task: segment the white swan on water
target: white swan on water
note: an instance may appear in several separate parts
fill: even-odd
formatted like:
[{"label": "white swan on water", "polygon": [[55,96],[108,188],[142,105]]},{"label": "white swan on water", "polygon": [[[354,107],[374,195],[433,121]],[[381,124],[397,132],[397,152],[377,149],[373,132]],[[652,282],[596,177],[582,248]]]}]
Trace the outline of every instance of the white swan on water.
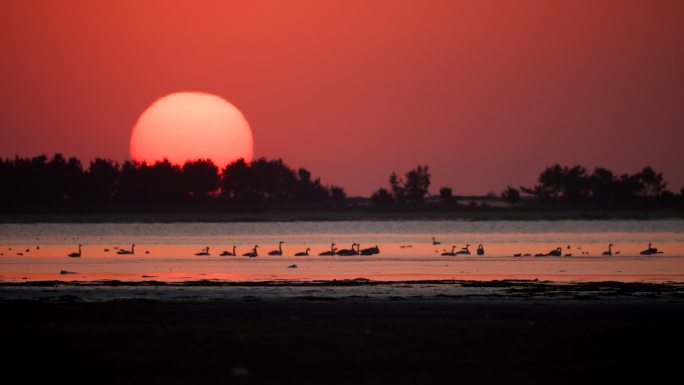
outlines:
[{"label": "white swan on water", "polygon": [[82,253],[81,250],[82,245],[80,243],[78,246],[78,252],[73,252],[67,255],[70,257],[76,258],[80,258]]},{"label": "white swan on water", "polygon": [[194,254],[197,256],[208,256],[210,255],[209,251],[209,247],[207,246],[201,251],[197,253]]},{"label": "white swan on water", "polygon": [[611,242],[608,246],[608,250],[603,252],[602,255],[611,256],[613,255],[612,248],[614,246]]},{"label": "white swan on water", "polygon": [[293,255],[297,256],[308,256],[309,254],[310,248],[307,248],[306,250],[302,252],[298,252]]},{"label": "white swan on water", "polygon": [[650,242],[649,241],[648,248],[640,252],[641,255],[645,255],[662,254],[663,252],[658,250],[657,248],[652,247],[652,243]]},{"label": "white swan on water", "polygon": [[243,255],[251,258],[259,256],[257,250],[259,246],[257,245],[255,245],[251,252],[245,253]]},{"label": "white swan on water", "polygon": [[236,247],[237,246],[233,245],[232,253],[227,251],[223,251],[220,255],[221,256],[235,256],[236,254]]},{"label": "white swan on water", "polygon": [[453,245],[451,251],[449,252],[446,251],[440,254],[443,256],[454,256],[456,255],[455,251],[456,245]]},{"label": "white swan on water", "polygon": [[130,250],[122,249],[118,250],[117,253],[117,254],[122,255],[129,255],[134,254],[134,250],[135,244],[132,244],[131,248]]},{"label": "white swan on water", "polygon": [[279,243],[278,250],[273,250],[268,253],[270,255],[276,256],[280,256],[283,254],[282,249],[282,244],[286,242],[283,241],[280,241]]},{"label": "white swan on water", "polygon": [[469,249],[470,244],[466,244],[466,246],[462,248],[462,249],[455,253],[458,255],[470,255],[471,253]]},{"label": "white swan on water", "polygon": [[331,249],[328,251],[323,252],[319,253],[319,256],[334,256],[336,253],[335,243],[332,243],[331,245]]}]

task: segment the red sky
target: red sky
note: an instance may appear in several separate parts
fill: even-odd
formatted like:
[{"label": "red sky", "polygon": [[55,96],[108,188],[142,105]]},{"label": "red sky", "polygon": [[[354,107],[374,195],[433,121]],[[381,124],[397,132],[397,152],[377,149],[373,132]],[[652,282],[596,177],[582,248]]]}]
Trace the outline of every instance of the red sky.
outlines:
[{"label": "red sky", "polygon": [[141,112],[158,97],[177,91],[203,91],[221,95],[241,109],[254,130],[255,157],[282,158],[290,165],[307,167],[324,182],[344,186],[350,195],[367,194],[386,185],[391,171],[402,173],[419,164],[429,164],[433,177],[432,192],[449,185],[457,195],[499,192],[509,185],[532,185],[543,168],[554,163],[607,167],[619,173],[634,173],[649,164],[663,173],[674,191],[684,186],[684,1],[287,1],[1,1],[0,6],[0,157],[29,156],[59,152],[88,161],[96,156],[126,161],[131,129]]}]

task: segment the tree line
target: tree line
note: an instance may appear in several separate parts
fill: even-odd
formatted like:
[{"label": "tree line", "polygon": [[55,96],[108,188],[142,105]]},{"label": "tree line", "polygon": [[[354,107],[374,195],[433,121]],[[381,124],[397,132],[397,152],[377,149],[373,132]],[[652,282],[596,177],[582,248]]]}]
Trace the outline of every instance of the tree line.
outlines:
[{"label": "tree line", "polygon": [[590,174],[585,167],[579,165],[571,166],[563,166],[556,164],[545,169],[538,177],[538,183],[530,187],[521,186],[519,190],[509,186],[502,194],[503,198],[514,204],[520,200],[521,196],[527,196],[537,203],[575,205],[603,207],[664,206],[680,201],[684,193],[684,187],[678,196],[668,189],[662,173],[656,171],[650,166],[645,167],[640,171],[633,174],[626,174],[618,175],[605,168],[597,167]]},{"label": "tree line", "polygon": [[166,160],[152,164],[128,162],[120,164],[111,160],[98,158],[94,160],[85,169],[79,159],[56,154],[52,158],[42,155],[30,158],[0,159],[0,179],[3,187],[0,191],[0,206],[4,212],[31,212],[123,209],[130,208],[162,209],[224,205],[228,207],[248,207],[256,205],[319,204],[342,202],[347,195],[341,187],[324,185],[305,168],[292,169],[280,159],[272,160],[261,158],[248,163],[241,159],[221,170],[209,160],[190,161],[182,165],[175,165]]},{"label": "tree line", "polygon": [[[341,186],[324,185],[305,168],[293,169],[279,159],[272,160],[261,158],[248,163],[241,160],[220,169],[209,160],[196,160],[177,166],[165,160],[153,164],[126,162],[120,164],[111,160],[99,158],[90,162],[87,168],[76,158],[56,154],[51,159],[44,155],[28,158],[0,159],[0,210],[4,212],[50,212],[138,210],[169,210],[207,208],[318,207],[339,207],[347,205],[346,192]],[[684,189],[677,195],[669,190],[662,174],[647,166],[637,173],[618,175],[605,168],[596,168],[590,174],[584,166],[562,166],[557,164],[544,169],[533,186],[516,188],[509,186],[501,193],[500,199],[519,207],[555,207],[560,206],[609,208],[680,207],[684,206]],[[455,208],[462,206],[451,187],[441,187],[437,195],[430,195],[431,175],[428,165],[419,165],[401,176],[394,172],[390,174],[387,188],[380,188],[370,196],[369,205],[380,208],[437,207]]]},{"label": "tree line", "polygon": [[[555,207],[564,206],[605,208],[630,208],[683,206],[684,201],[684,187],[677,196],[668,189],[662,173],[656,171],[649,166],[636,173],[618,175],[605,168],[598,167],[590,174],[583,165],[563,166],[557,164],[544,169],[538,177],[538,183],[533,186],[516,188],[508,186],[499,197],[513,206]],[[429,198],[430,174],[428,166],[418,165],[415,169],[409,170],[402,178],[394,172],[389,176],[389,188],[381,188],[374,192],[370,199],[375,206],[392,206],[396,207],[422,205]],[[459,206],[458,201],[451,187],[442,187],[431,203],[449,207]]]}]

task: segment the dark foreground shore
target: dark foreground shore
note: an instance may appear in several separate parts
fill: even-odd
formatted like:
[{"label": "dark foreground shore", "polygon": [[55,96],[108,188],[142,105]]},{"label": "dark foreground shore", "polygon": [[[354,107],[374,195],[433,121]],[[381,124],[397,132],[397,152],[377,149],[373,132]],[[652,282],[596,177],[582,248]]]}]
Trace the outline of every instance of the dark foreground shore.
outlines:
[{"label": "dark foreground shore", "polygon": [[[29,294],[55,290],[49,286],[4,286],[0,303],[0,340],[3,344],[5,377],[31,382],[107,384],[200,384],[204,383],[269,384],[411,384],[442,383],[486,384],[496,383],[527,384],[613,383],[622,379],[652,383],[680,375],[680,352],[684,342],[684,303],[679,286],[673,291],[662,285],[610,286],[619,290],[564,286],[562,291],[545,289],[540,285],[516,284],[514,288],[533,288],[524,296],[501,290],[463,285],[462,295],[435,292],[433,283],[410,290],[411,295],[395,296],[391,286],[367,284],[341,296],[325,295],[331,287],[307,288],[281,298],[239,287],[227,287],[227,293],[245,289],[236,295],[187,294],[176,299],[147,299],[139,293],[122,299],[90,301],[87,292],[31,300],[14,298],[11,293]],[[83,290],[106,291],[112,287],[92,287]]]}]

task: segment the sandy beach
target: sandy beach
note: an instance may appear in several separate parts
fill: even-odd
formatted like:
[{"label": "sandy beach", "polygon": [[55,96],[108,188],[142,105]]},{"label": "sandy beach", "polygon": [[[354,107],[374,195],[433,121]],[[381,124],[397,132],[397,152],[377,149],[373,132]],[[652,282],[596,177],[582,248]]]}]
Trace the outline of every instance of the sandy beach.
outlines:
[{"label": "sandy beach", "polygon": [[678,373],[678,349],[684,341],[684,286],[680,284],[600,283],[566,284],[532,281],[469,282],[405,282],[385,283],[353,281],[348,282],[215,284],[189,281],[181,284],[104,282],[92,283],[37,282],[0,285],[0,336],[10,353],[4,364],[7,376],[33,381],[116,384],[185,383],[307,384],[524,383],[611,383],[623,378],[656,382]]}]

